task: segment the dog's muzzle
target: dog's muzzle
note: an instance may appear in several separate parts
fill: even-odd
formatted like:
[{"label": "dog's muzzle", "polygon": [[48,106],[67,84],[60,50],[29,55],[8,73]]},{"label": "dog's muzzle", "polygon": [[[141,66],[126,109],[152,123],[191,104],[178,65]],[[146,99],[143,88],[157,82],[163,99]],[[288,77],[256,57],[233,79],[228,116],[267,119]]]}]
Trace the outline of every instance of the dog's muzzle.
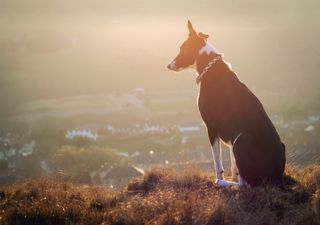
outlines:
[{"label": "dog's muzzle", "polygon": [[174,71],[178,71],[178,70],[175,63],[177,61],[173,60],[167,67],[169,69]]}]

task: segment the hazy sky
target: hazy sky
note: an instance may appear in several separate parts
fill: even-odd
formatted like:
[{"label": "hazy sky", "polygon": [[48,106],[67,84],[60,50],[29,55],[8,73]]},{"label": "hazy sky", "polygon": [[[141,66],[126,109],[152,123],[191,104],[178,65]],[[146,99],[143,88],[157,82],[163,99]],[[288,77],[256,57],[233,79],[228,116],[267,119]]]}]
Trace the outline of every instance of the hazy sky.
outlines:
[{"label": "hazy sky", "polygon": [[225,54],[226,60],[230,62],[240,78],[251,88],[261,92],[287,92],[287,88],[294,91],[293,96],[300,96],[302,91],[311,100],[319,99],[320,43],[320,1],[274,1],[244,1],[240,0],[230,1],[211,1],[207,0],[193,1],[149,1],[145,0],[131,1],[85,1],[81,0],[63,1],[53,1],[33,0],[29,1],[13,0],[1,0],[0,5],[0,100],[3,104],[27,101],[36,98],[57,97],[67,95],[121,91],[140,86],[153,90],[185,89],[196,88],[194,72],[188,71],[177,74],[167,71],[166,66],[178,51],[178,47],[187,35],[186,22],[189,18],[193,21],[195,28],[210,35],[209,41]]}]

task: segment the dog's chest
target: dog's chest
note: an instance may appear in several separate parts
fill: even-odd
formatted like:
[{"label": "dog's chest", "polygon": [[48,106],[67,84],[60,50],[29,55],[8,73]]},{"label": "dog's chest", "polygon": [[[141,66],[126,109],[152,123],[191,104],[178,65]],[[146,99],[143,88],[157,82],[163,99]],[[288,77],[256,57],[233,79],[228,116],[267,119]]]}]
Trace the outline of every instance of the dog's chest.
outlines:
[{"label": "dog's chest", "polygon": [[207,125],[213,118],[212,112],[214,112],[215,104],[214,100],[214,96],[211,95],[213,94],[207,95],[210,93],[206,93],[200,86],[198,94],[197,101],[198,108],[202,117],[202,118]]}]

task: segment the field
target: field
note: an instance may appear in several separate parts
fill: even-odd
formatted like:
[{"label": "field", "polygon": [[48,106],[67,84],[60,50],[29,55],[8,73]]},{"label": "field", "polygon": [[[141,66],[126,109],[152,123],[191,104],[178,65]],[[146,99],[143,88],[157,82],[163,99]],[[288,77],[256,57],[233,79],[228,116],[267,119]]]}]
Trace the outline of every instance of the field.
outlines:
[{"label": "field", "polygon": [[211,225],[252,224],[256,225],[260,224],[287,225],[292,224],[311,225],[320,223],[320,165],[314,165],[301,169],[287,166],[286,173],[292,178],[286,178],[286,191],[266,185],[262,187],[252,188],[245,187],[219,188],[214,185],[212,176],[190,168],[180,173],[170,169],[154,169],[150,171],[142,178],[130,182],[126,188],[118,190],[95,186],[79,186],[64,181],[43,179],[31,180],[0,189],[0,224],[124,224],[204,224]]}]

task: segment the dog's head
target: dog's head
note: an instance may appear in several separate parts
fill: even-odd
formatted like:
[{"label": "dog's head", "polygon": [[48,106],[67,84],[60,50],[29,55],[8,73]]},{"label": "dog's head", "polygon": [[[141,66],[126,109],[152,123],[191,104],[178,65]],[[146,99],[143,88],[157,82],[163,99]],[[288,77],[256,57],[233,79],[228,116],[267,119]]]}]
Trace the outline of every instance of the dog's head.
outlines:
[{"label": "dog's head", "polygon": [[206,45],[206,41],[209,36],[209,35],[201,33],[197,33],[194,29],[190,21],[188,21],[188,26],[189,34],[187,40],[183,42],[181,46],[180,47],[180,51],[176,57],[174,59],[167,67],[171,70],[175,71],[179,71],[192,66],[195,65],[196,60],[199,54],[200,49],[201,49]]}]

